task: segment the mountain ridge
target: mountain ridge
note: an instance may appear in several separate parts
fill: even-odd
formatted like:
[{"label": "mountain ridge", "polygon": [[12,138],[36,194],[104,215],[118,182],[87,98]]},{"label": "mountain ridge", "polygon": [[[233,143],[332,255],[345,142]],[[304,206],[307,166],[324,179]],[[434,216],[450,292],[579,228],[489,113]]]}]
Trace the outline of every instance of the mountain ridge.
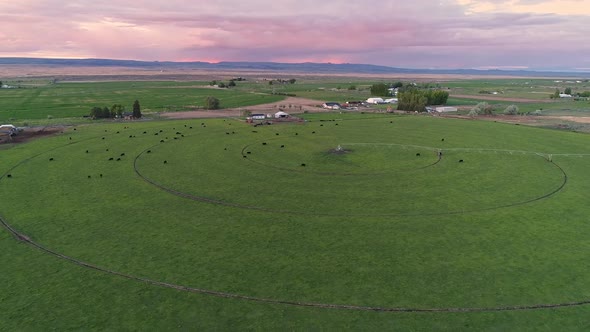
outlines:
[{"label": "mountain ridge", "polygon": [[101,67],[113,66],[118,67],[151,68],[175,68],[223,70],[260,70],[296,72],[331,73],[392,74],[444,74],[467,75],[494,75],[540,77],[590,77],[590,73],[567,70],[529,70],[521,69],[517,70],[489,69],[425,69],[392,67],[379,65],[343,63],[318,63],[310,62],[296,63],[227,61],[215,63],[199,61],[184,62],[164,61],[151,61],[104,59],[95,58],[79,59],[46,58],[10,57],[0,57],[0,65],[37,65],[60,66],[78,66]]}]

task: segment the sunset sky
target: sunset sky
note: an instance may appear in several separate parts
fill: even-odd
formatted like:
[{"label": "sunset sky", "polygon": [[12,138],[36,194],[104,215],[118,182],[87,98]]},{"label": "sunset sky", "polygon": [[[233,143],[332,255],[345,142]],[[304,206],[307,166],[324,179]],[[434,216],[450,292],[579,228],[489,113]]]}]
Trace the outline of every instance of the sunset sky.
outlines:
[{"label": "sunset sky", "polygon": [[412,68],[515,68],[590,70],[590,0],[509,0],[485,1],[463,0],[385,0],[368,2],[345,0],[227,0],[220,1],[150,0],[135,1],[117,0],[68,1],[55,0],[0,0],[0,57],[98,58],[173,61],[253,61],[362,63]]}]

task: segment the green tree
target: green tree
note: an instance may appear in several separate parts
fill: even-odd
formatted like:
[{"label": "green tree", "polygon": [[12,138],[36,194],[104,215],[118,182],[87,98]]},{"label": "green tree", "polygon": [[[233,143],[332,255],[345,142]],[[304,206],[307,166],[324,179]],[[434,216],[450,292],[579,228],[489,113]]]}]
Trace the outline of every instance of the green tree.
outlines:
[{"label": "green tree", "polygon": [[218,109],[220,106],[220,102],[218,98],[212,96],[208,96],[205,100],[205,108],[211,110]]},{"label": "green tree", "polygon": [[101,112],[102,118],[111,118],[111,113],[108,107],[104,106]]},{"label": "green tree", "polygon": [[111,106],[110,113],[111,113],[110,116],[112,117],[116,117],[121,118],[125,110],[124,106],[123,106],[120,104],[115,104]]},{"label": "green tree", "polygon": [[427,104],[428,100],[422,91],[416,90],[410,90],[398,93],[398,110],[401,110],[415,112],[424,112]]},{"label": "green tree", "polygon": [[357,89],[356,85],[350,85],[348,88],[348,90],[356,90]]},{"label": "green tree", "polygon": [[94,119],[102,118],[102,108],[98,107],[95,106],[94,108],[93,106],[90,112],[90,117],[92,117]]},{"label": "green tree", "polygon": [[133,117],[138,119],[142,117],[141,108],[138,100],[135,100],[133,104]]},{"label": "green tree", "polygon": [[559,89],[556,89],[554,93],[549,97],[552,99],[559,99],[560,97],[560,93]]},{"label": "green tree", "polygon": [[572,90],[571,87],[566,87],[564,91],[564,93],[570,95],[572,94]]},{"label": "green tree", "polygon": [[230,80],[228,84],[228,87],[235,87],[236,85],[235,81],[234,80]]},{"label": "green tree", "polygon": [[388,87],[386,84],[382,83],[378,83],[371,86],[370,90],[372,95],[375,96],[389,96],[389,92]]},{"label": "green tree", "polygon": [[290,84],[294,84],[296,81],[297,80],[293,78],[292,77],[289,81]]}]

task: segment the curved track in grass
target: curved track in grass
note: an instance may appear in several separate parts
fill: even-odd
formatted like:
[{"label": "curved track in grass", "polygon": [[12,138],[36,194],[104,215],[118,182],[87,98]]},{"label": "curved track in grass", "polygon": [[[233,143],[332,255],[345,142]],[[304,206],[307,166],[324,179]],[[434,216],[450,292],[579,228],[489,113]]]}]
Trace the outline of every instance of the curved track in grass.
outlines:
[{"label": "curved track in grass", "polygon": [[432,308],[392,307],[365,306],[346,304],[333,304],[327,303],[305,302],[258,297],[198,288],[187,286],[164,282],[115,271],[86,262],[77,259],[58,252],[44,246],[36,242],[26,235],[19,232],[9,224],[0,216],[0,224],[18,240],[24,242],[30,246],[40,250],[44,253],[69,262],[84,268],[135,281],[166,288],[175,289],[181,291],[232,299],[263,303],[277,305],[284,305],[315,308],[381,312],[432,313],[488,312],[511,311],[517,311],[549,309],[568,307],[581,306],[590,304],[590,299],[572,302],[508,306],[486,307],[454,307]]},{"label": "curved track in grass", "polygon": [[[546,199],[560,192],[566,185],[568,180],[568,176],[562,168],[551,160],[543,159],[550,163],[559,171],[562,176],[562,181],[555,189],[542,195],[527,200],[511,203],[494,206],[452,211],[417,213],[387,213],[377,214],[363,213],[359,214],[347,213],[326,213],[310,212],[303,210],[283,210],[236,203],[192,194],[180,191],[157,182],[141,173],[138,167],[137,163],[140,157],[147,151],[158,144],[146,149],[136,156],[134,160],[134,172],[145,182],[173,195],[194,201],[242,209],[274,213],[296,215],[344,217],[344,216],[363,217],[408,217],[431,216],[454,215],[490,211],[513,207],[520,206]],[[442,154],[440,154],[436,162],[423,168],[431,167],[442,161]],[[247,147],[242,148],[242,156]]]},{"label": "curved track in grass", "polygon": [[[366,306],[350,304],[342,304],[307,302],[258,297],[193,287],[165,282],[116,271],[77,259],[49,248],[35,241],[25,234],[19,231],[0,215],[0,224],[5,229],[17,240],[39,250],[44,253],[87,269],[93,270],[114,276],[155,286],[173,289],[186,292],[195,293],[223,298],[278,305],[283,305],[314,308],[380,312],[431,313],[489,312],[537,310],[581,306],[590,304],[590,299],[570,302],[548,303],[525,305],[482,307],[442,307],[438,308]],[[178,192],[160,185],[142,176],[137,169],[137,160],[147,149],[135,157],[134,165],[135,173],[145,181],[167,192],[192,200],[231,207],[242,208],[277,213],[307,214],[299,211],[280,211],[241,205],[200,197]],[[563,181],[560,186],[551,192],[527,201],[495,207],[473,210],[431,214],[415,214],[420,215],[454,214],[484,211],[522,205],[548,198],[556,194],[564,188],[568,180],[568,175],[560,166],[552,161],[548,161],[563,174]],[[52,151],[79,142],[72,142],[63,146],[59,146],[47,151],[42,152],[20,161],[0,176],[0,182],[13,170],[33,159]]]}]

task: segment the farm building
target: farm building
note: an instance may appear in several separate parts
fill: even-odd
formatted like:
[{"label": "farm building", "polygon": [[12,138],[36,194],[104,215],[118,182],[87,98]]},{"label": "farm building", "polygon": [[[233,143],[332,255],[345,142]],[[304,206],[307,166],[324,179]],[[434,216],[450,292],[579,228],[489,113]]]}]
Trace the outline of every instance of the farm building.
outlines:
[{"label": "farm building", "polygon": [[266,119],[266,118],[265,114],[252,114],[251,117],[253,120],[262,120]]},{"label": "farm building", "polygon": [[385,99],[384,102],[385,103],[395,104],[398,103],[398,98],[388,98],[390,99]]},{"label": "farm building", "polygon": [[563,93],[560,93],[559,96],[561,98],[572,98],[572,95]]},{"label": "farm building", "polygon": [[372,104],[381,104],[385,103],[384,99],[379,97],[371,97],[366,100],[367,103]]},{"label": "farm building", "polygon": [[274,114],[274,118],[285,118],[289,117],[289,114],[285,112],[281,111],[278,112]]},{"label": "farm building", "polygon": [[435,111],[440,113],[451,112],[456,112],[458,109],[456,107],[444,106],[439,106],[434,108]]},{"label": "farm building", "polygon": [[335,102],[327,102],[323,104],[323,108],[327,109],[331,109],[336,110],[341,109],[341,105],[339,103]]}]

